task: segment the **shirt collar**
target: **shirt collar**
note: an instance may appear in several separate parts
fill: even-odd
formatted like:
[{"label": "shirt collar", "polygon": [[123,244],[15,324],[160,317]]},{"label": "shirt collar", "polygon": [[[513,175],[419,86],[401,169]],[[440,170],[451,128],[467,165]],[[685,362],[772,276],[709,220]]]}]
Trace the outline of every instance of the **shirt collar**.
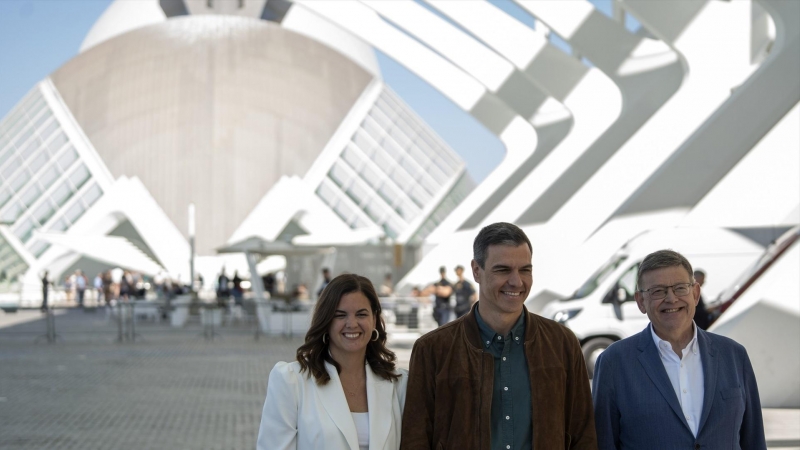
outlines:
[{"label": "shirt collar", "polygon": [[502,336],[492,329],[482,318],[479,312],[479,303],[476,305],[474,310],[483,345],[484,348],[489,346],[493,341],[497,341],[499,336],[500,337],[506,340],[510,339],[517,344],[521,344],[524,340],[525,327],[524,310],[516,322],[512,327],[508,336]]},{"label": "shirt collar", "polygon": [[[697,327],[693,320],[692,324],[693,328],[693,337],[687,346],[693,354],[697,354],[699,351],[699,346],[697,336]],[[662,342],[666,343],[671,349],[671,344],[667,341],[660,338],[655,332],[651,323],[650,325],[651,335],[656,346],[660,351]]]}]

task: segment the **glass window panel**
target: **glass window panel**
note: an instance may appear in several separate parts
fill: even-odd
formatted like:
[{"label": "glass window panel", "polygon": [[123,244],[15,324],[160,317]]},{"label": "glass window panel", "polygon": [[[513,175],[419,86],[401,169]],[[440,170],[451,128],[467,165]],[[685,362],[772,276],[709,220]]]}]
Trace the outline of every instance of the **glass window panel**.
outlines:
[{"label": "glass window panel", "polygon": [[382,224],[382,229],[383,227],[384,232],[389,238],[396,239],[399,234],[398,230],[394,228],[389,222]]},{"label": "glass window panel", "polygon": [[103,192],[101,188],[96,183],[90,187],[82,197],[83,202],[88,206],[92,205],[102,196]]},{"label": "glass window panel", "polygon": [[363,130],[359,129],[353,137],[352,141],[363,151],[369,155],[371,149],[375,146],[375,141],[370,138]]},{"label": "glass window panel", "polygon": [[34,229],[35,224],[31,218],[27,218],[14,230],[14,234],[25,244],[30,238]]},{"label": "glass window panel", "polygon": [[30,207],[41,195],[41,190],[36,183],[32,183],[25,191],[21,196],[21,200],[26,207]]},{"label": "glass window panel", "polygon": [[418,146],[415,144],[408,147],[408,154],[422,167],[426,167],[430,164],[430,160],[425,152]]},{"label": "glass window panel", "polygon": [[32,254],[38,259],[46,250],[50,248],[50,244],[44,241],[36,241],[30,248]]},{"label": "glass window panel", "polygon": [[39,136],[40,134],[41,139],[46,141],[53,133],[55,131],[59,128],[59,123],[55,119],[48,124],[44,128],[44,129],[40,131]]},{"label": "glass window panel", "polygon": [[59,218],[50,228],[50,231],[61,232],[65,231],[68,228],[69,224],[63,218]]},{"label": "glass window panel", "polygon": [[390,205],[395,204],[401,197],[400,192],[395,189],[391,184],[386,183],[378,189],[378,194]]},{"label": "glass window panel", "polygon": [[29,141],[19,153],[21,158],[24,160],[26,160],[40,147],[41,143],[37,137],[35,137]]},{"label": "glass window panel", "polygon": [[336,205],[334,209],[336,212],[346,223],[351,224],[355,215],[355,210],[350,206],[349,202],[345,201],[339,201]]},{"label": "glass window panel", "polygon": [[48,160],[48,155],[43,151],[41,151],[29,162],[28,167],[31,173],[35,174],[38,173],[41,168],[46,164]]},{"label": "glass window panel", "polygon": [[344,150],[342,154],[342,158],[357,172],[361,170],[361,168],[364,164],[363,158],[359,153],[359,151],[355,150],[352,146],[348,145]]},{"label": "glass window panel", "polygon": [[60,207],[64,205],[72,196],[73,192],[68,183],[64,181],[53,191],[51,195],[51,199]]},{"label": "glass window panel", "polygon": [[448,176],[448,177],[454,173],[454,170],[444,159],[437,155],[437,156],[434,160],[435,164],[442,172]]},{"label": "glass window panel", "polygon": [[29,117],[35,117],[46,105],[46,103],[42,97],[38,97],[27,109],[27,113]]},{"label": "glass window panel", "polygon": [[369,117],[362,122],[361,126],[376,142],[380,142],[383,134],[383,130]]},{"label": "glass window panel", "polygon": [[376,149],[376,151],[372,158],[378,168],[385,172],[390,172],[396,165],[395,161],[390,158],[386,153],[380,149]]},{"label": "glass window panel", "polygon": [[374,169],[369,165],[365,165],[361,172],[361,176],[368,184],[374,188],[377,188],[381,183],[383,179],[381,175]]},{"label": "glass window panel", "polygon": [[401,166],[406,170],[412,178],[417,179],[420,175],[420,169],[418,165],[414,162],[412,158],[404,158],[401,162]]},{"label": "glass window panel", "polygon": [[58,168],[56,164],[52,164],[50,167],[45,170],[39,178],[39,182],[45,190],[48,188],[57,180],[61,173],[60,169]]},{"label": "glass window panel", "polygon": [[8,223],[14,223],[24,210],[23,206],[19,202],[15,202],[10,204],[7,209],[3,214],[2,218],[0,218],[0,221]]},{"label": "glass window panel", "polygon": [[87,168],[84,164],[80,164],[80,166],[78,167],[70,174],[69,179],[72,184],[76,190],[81,188],[86,182],[90,177],[90,173]]},{"label": "glass window panel", "polygon": [[343,163],[338,159],[329,172],[329,176],[338,186],[345,187],[350,183],[351,179],[350,175],[347,171],[342,165]]},{"label": "glass window panel", "polygon": [[13,112],[3,124],[1,129],[6,132],[9,136],[15,135],[11,131],[14,127],[20,123],[20,121],[24,116],[22,112],[21,108],[16,108]]},{"label": "glass window panel", "polygon": [[351,228],[361,228],[368,227],[370,224],[359,216],[356,216],[354,220],[353,220],[351,224]]},{"label": "glass window panel", "polygon": [[430,195],[421,187],[414,185],[409,193],[411,198],[420,208],[424,208],[430,199]]},{"label": "glass window panel", "polygon": [[393,139],[388,139],[383,142],[383,148],[389,156],[390,156],[395,160],[400,160],[403,156],[405,152]]},{"label": "glass window panel", "polygon": [[409,177],[404,171],[400,170],[395,170],[390,177],[401,189],[406,190],[411,188],[411,186],[415,184],[412,178]]},{"label": "glass window panel", "polygon": [[369,192],[367,188],[360,182],[354,182],[347,191],[348,196],[357,204],[362,204],[369,196]]},{"label": "glass window panel", "polygon": [[378,109],[374,108],[370,111],[369,116],[372,117],[379,126],[384,129],[389,129],[392,125],[391,120],[387,117],[385,113]]},{"label": "glass window panel", "polygon": [[376,223],[382,223],[383,219],[387,212],[386,208],[383,205],[380,201],[373,199],[364,208],[364,210],[369,217]]},{"label": "glass window panel", "polygon": [[26,170],[23,170],[18,173],[18,175],[10,182],[9,187],[13,192],[18,192],[27,182],[30,178],[30,176]]},{"label": "glass window panel", "polygon": [[82,216],[85,211],[85,209],[81,202],[74,202],[70,208],[69,208],[64,215],[64,218],[73,224]]},{"label": "glass window panel", "polygon": [[2,170],[2,176],[6,179],[10,178],[13,173],[20,167],[22,163],[19,157],[14,156]]},{"label": "glass window panel", "polygon": [[54,116],[52,116],[52,113],[48,110],[46,110],[43,114],[39,115],[36,119],[34,125],[35,128],[38,129],[47,121]]},{"label": "glass window panel", "polygon": [[15,140],[15,146],[19,148],[20,147],[32,136],[34,132],[33,128],[29,127],[26,131]]},{"label": "glass window panel", "polygon": [[51,154],[55,154],[69,141],[63,131],[60,131],[53,139],[48,145]]},{"label": "glass window panel", "polygon": [[58,157],[58,163],[62,170],[65,170],[73,164],[78,157],[77,153],[73,147],[69,146],[63,153],[62,155]]},{"label": "glass window panel", "polygon": [[408,136],[413,136],[413,133],[401,122],[397,122],[396,127],[391,130],[390,134],[397,142],[402,148],[406,148],[412,143]]},{"label": "glass window panel", "polygon": [[398,215],[403,218],[406,222],[410,222],[412,220],[417,217],[420,211],[411,201],[404,199],[394,208]]},{"label": "glass window panel", "polygon": [[376,104],[379,109],[389,120],[394,121],[397,116],[396,109],[391,106],[383,99],[379,98]]},{"label": "glass window panel", "polygon": [[419,184],[429,193],[433,195],[438,191],[440,186],[435,183],[429,176],[423,176],[418,179]]},{"label": "glass window panel", "polygon": [[52,217],[56,210],[55,206],[52,203],[49,199],[45,199],[39,206],[37,206],[32,215],[40,224],[44,224]]},{"label": "glass window panel", "polygon": [[6,188],[0,188],[0,208],[4,206],[11,197],[11,192]]},{"label": "glass window panel", "polygon": [[[5,161],[9,159],[10,156],[14,154],[14,148],[11,144],[7,145],[4,149],[0,150],[0,165],[2,165]],[[0,146],[1,149],[3,147],[1,146]]]},{"label": "glass window panel", "polygon": [[435,182],[439,185],[443,185],[448,181],[448,176],[444,173],[442,171],[439,167],[434,164],[429,165],[426,170],[426,171]]},{"label": "glass window panel", "polygon": [[331,206],[337,201],[337,197],[334,190],[329,186],[323,182],[318,188],[316,192],[319,197],[329,206]]}]

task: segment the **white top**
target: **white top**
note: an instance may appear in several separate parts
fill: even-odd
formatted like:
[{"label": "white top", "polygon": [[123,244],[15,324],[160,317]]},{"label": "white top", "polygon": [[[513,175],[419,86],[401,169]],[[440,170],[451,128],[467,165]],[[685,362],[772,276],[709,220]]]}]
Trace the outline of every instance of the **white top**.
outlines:
[{"label": "white top", "polygon": [[359,450],[368,450],[369,446],[369,413],[351,413],[356,428],[357,436],[358,440]]},{"label": "white top", "polygon": [[692,432],[696,438],[703,405],[704,391],[703,370],[697,335],[697,328],[693,322],[694,335],[687,347],[683,349],[681,358],[674,352],[670,343],[658,337],[651,326],[652,337],[659,351],[660,357],[682,409],[683,413]]}]

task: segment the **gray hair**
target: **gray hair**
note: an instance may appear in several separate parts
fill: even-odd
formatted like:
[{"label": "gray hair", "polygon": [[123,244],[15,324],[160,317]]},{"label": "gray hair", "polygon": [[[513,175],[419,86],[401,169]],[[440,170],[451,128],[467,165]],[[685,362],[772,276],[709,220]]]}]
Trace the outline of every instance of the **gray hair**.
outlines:
[{"label": "gray hair", "polygon": [[513,224],[503,222],[499,222],[487,226],[482,229],[475,238],[473,245],[473,257],[480,267],[483,268],[486,260],[488,247],[492,245],[506,245],[516,247],[526,243],[532,254],[532,246],[527,236],[520,228]]},{"label": "gray hair", "polygon": [[672,250],[659,250],[646,256],[638,268],[637,277],[637,290],[641,289],[642,277],[645,273],[659,269],[679,266],[684,268],[692,279],[694,281],[692,266],[686,258],[679,253]]}]

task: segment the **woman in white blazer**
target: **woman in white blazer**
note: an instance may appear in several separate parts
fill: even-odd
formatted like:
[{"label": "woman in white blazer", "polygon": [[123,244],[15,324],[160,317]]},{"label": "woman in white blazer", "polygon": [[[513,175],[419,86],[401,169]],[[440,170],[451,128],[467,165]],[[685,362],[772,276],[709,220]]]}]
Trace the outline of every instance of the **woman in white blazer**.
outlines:
[{"label": "woman in white blazer", "polygon": [[258,450],[397,450],[400,445],[401,421],[406,391],[407,371],[395,369],[395,355],[385,347],[386,334],[379,301],[371,281],[358,275],[346,274],[334,278],[323,291],[317,304],[305,342],[297,351],[297,362],[278,362],[270,374],[257,444]]}]

